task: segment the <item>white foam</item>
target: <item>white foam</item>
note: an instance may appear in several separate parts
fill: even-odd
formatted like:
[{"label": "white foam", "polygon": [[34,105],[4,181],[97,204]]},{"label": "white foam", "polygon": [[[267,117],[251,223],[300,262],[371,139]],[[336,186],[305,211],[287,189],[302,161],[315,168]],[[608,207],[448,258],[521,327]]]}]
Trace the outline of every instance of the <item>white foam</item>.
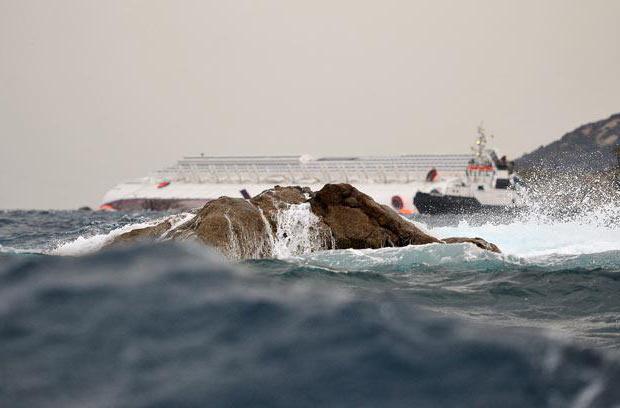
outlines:
[{"label": "white foam", "polygon": [[143,228],[156,225],[164,221],[169,221],[172,225],[171,229],[189,220],[195,214],[187,213],[183,213],[144,222],[126,225],[104,234],[98,234],[86,237],[80,236],[75,240],[59,244],[58,246],[46,252],[51,255],[72,256],[84,255],[98,251],[102,248],[114,238],[120,235],[135,229]]},{"label": "white foam", "polygon": [[483,238],[498,245],[503,253],[525,257],[534,257],[554,254],[567,255],[592,254],[616,250],[620,250],[620,225],[611,223],[600,222],[602,218],[600,214],[593,213],[590,219],[567,221],[548,221],[534,219],[517,221],[507,224],[498,224],[470,225],[467,221],[462,221],[456,226],[432,228],[430,232],[434,235],[443,238],[454,236],[479,237]]},{"label": "white foam", "polygon": [[308,254],[300,258],[303,261],[343,271],[386,268],[390,271],[405,270],[418,266],[457,265],[461,266],[465,263],[482,262],[487,267],[491,261],[499,265],[507,262],[514,263],[521,262],[518,258],[507,255],[498,254],[483,250],[473,245],[462,243],[449,245],[441,244],[413,245],[405,247],[389,247],[377,249],[348,249],[332,251],[324,251]]},{"label": "white foam", "polygon": [[306,254],[327,248],[328,243],[323,233],[319,227],[320,221],[318,217],[311,211],[309,202],[301,204],[291,205],[289,207],[278,212],[276,216],[277,229],[275,237],[273,237],[273,255],[278,258],[286,258]]},{"label": "white foam", "polygon": [[445,245],[435,244],[397,248],[329,251],[302,256],[305,261],[344,270],[372,268],[386,268],[391,271],[402,270],[414,267],[434,266],[482,269],[524,265],[543,266],[571,265],[577,267],[594,267],[598,265],[618,265],[617,254],[620,250],[620,224],[619,217],[620,209],[612,202],[564,220],[555,220],[544,214],[532,212],[509,223],[489,223],[478,225],[463,220],[458,225],[431,228],[416,221],[416,226],[439,238],[456,237],[480,237],[498,245],[503,254],[497,254],[482,250],[470,244]]},{"label": "white foam", "polygon": [[25,254],[23,253],[35,253],[40,252],[36,250],[20,249],[14,248],[12,247],[4,246],[0,244],[0,253]]},{"label": "white foam", "polygon": [[[418,222],[411,221],[419,228],[438,238],[455,237],[480,237],[498,245],[509,262],[542,262],[543,258],[593,254],[611,251],[620,251],[620,210],[615,201],[611,200],[591,210],[567,206],[562,209],[573,208],[569,215],[562,220],[557,220],[533,206],[529,214],[506,224],[490,223],[479,225],[462,221],[457,225],[431,228]],[[291,206],[277,213],[277,231],[264,239],[269,241],[256,246],[262,250],[264,245],[271,247],[271,257],[286,258],[309,254],[330,247],[330,237],[325,237],[318,227],[320,221],[305,203]],[[131,230],[151,226],[168,219],[174,228],[194,217],[190,212],[154,220],[125,226],[106,233],[89,236],[81,236],[70,242],[62,243],[47,253],[57,255],[81,255],[97,251],[115,237]],[[429,256],[428,263],[444,261],[433,256],[451,257],[460,255],[442,249],[421,249],[416,256],[420,259]],[[344,259],[356,256],[369,259],[379,254],[401,257],[401,252],[380,252],[370,251],[347,254],[339,253]],[[461,259],[466,260],[488,256],[485,251],[475,251],[465,251]],[[1,252],[14,252],[12,248],[0,247]],[[269,224],[263,216],[268,232],[271,231]],[[412,252],[410,247],[405,253]]]}]

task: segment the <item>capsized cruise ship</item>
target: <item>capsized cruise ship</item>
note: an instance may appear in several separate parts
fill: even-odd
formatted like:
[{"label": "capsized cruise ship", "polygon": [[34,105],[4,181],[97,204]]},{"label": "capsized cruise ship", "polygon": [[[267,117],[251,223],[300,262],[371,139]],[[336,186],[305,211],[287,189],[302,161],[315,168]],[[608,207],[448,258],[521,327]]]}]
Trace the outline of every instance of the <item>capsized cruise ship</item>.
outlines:
[{"label": "capsized cruise ship", "polygon": [[[280,156],[209,156],[185,157],[174,165],[143,178],[127,181],[116,186],[106,193],[100,210],[155,210],[184,209],[200,207],[210,200],[223,196],[249,198],[276,185],[296,185],[309,187],[315,192],[328,183],[350,183],[380,203],[388,205],[403,214],[411,214],[417,211],[414,204],[414,197],[418,192],[440,194],[456,185],[466,185],[468,168],[480,158],[474,152],[470,154],[420,155],[340,157]],[[512,197],[503,197],[513,193],[505,187],[507,180],[500,183],[505,186],[493,195],[498,205],[516,202]],[[490,174],[497,171],[491,161],[485,159],[485,163],[490,163]],[[483,154],[495,157],[493,151],[485,149]],[[478,143],[477,149],[478,155],[482,146]]]}]

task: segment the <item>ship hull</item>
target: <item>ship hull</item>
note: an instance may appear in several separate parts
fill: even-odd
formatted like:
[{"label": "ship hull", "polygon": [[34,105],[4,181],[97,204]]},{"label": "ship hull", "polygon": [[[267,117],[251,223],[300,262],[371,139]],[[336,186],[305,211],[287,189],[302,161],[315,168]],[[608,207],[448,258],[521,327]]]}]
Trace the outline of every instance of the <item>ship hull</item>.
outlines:
[{"label": "ship hull", "polygon": [[491,210],[495,211],[508,209],[503,205],[483,205],[479,200],[474,197],[468,196],[445,195],[419,192],[414,197],[414,204],[418,211],[423,214],[435,215],[442,214],[469,214]]},{"label": "ship hull", "polygon": [[[100,208],[104,210],[132,211],[143,210],[152,210],[159,211],[175,209],[189,209],[203,206],[207,202],[222,196],[243,198],[243,190],[250,196],[254,196],[265,190],[273,187],[273,185],[259,184],[212,184],[172,183],[160,189],[155,183],[145,182],[143,183],[130,183],[118,185],[107,193]],[[395,210],[403,214],[410,214],[414,212],[413,197],[417,191],[429,191],[433,189],[444,189],[447,181],[431,182],[415,182],[403,184],[353,184],[357,188],[370,196],[379,203],[391,206]],[[319,191],[324,184],[306,185],[313,191]],[[398,201],[401,205],[393,206]]]},{"label": "ship hull", "polygon": [[102,205],[101,209],[105,210],[120,211],[144,211],[142,210],[153,211],[183,210],[201,207],[211,200],[207,199],[173,199],[151,198],[131,198],[129,199],[122,199],[109,202]]}]

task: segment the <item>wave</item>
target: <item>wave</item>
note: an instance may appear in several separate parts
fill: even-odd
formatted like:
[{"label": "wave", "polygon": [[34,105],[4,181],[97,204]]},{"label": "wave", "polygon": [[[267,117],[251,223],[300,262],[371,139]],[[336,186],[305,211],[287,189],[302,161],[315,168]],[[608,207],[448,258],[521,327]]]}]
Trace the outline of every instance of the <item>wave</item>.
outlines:
[{"label": "wave", "polygon": [[[279,227],[275,234],[271,234],[271,228],[263,215],[264,221],[270,234],[268,238],[273,257],[282,259],[308,253],[327,247],[327,240],[316,226],[319,219],[311,212],[309,204],[305,204],[291,205],[278,213],[277,220]],[[40,251],[46,254],[54,255],[73,256],[89,254],[102,249],[116,237],[127,232],[137,229],[153,226],[164,221],[168,221],[172,224],[171,230],[191,219],[196,214],[190,213],[183,213],[125,225],[106,232],[87,236],[81,235],[74,239],[57,245],[50,250]],[[239,254],[243,245],[247,245],[247,242],[242,242],[232,230],[232,225],[230,225],[231,230],[230,235],[231,237],[229,259],[240,259]],[[246,240],[251,238],[242,237]]]},{"label": "wave", "polygon": [[526,257],[488,252],[468,244],[446,245],[432,245],[372,250],[348,250],[326,251],[288,259],[285,265],[278,265],[278,275],[290,279],[328,282],[332,285],[350,287],[362,292],[388,290],[406,302],[411,302],[450,316],[458,316],[500,327],[541,327],[550,328],[602,348],[618,349],[620,342],[620,328],[617,317],[620,312],[620,300],[617,296],[620,286],[620,250],[591,254]]},{"label": "wave", "polygon": [[28,250],[28,249],[15,248],[8,246],[4,246],[0,244],[0,254],[4,253],[7,254],[26,254],[37,253],[37,251]]},{"label": "wave", "polygon": [[214,404],[228,406],[311,406],[331,404],[342,406],[585,406],[611,406],[620,402],[620,362],[612,355],[562,339],[541,330],[492,328],[467,320],[447,318],[383,292],[373,295],[317,283],[273,279],[239,266],[230,265],[203,247],[168,243],[113,249],[82,257],[36,257],[0,264],[0,361],[0,399],[6,406],[79,406],[85,401],[94,406],[201,406]]},{"label": "wave", "polygon": [[[310,252],[310,248],[317,249],[307,234],[286,234],[274,235],[274,256],[279,259],[300,259],[309,264],[349,271],[371,269],[375,270],[406,271],[415,268],[440,268],[457,271],[465,268],[471,271],[527,268],[567,269],[574,268],[620,270],[620,226],[601,226],[572,222],[559,222],[543,224],[516,220],[507,224],[496,223],[474,224],[464,220],[454,226],[429,227],[419,222],[418,226],[439,237],[462,236],[482,237],[502,248],[503,254],[495,254],[468,244],[410,246],[402,248],[386,248],[374,250],[343,250]],[[162,218],[123,226],[106,233],[89,236],[82,236],[43,252],[52,255],[85,255],[99,250],[117,236],[133,229],[147,227],[160,222]],[[173,224],[177,225],[188,220],[193,215],[185,213],[173,216]],[[34,252],[0,246],[0,252]],[[309,230],[298,222],[294,226],[302,232]]]},{"label": "wave", "polygon": [[363,270],[394,272],[405,272],[413,270],[436,270],[474,273],[480,271],[500,271],[513,272],[517,270],[534,270],[549,271],[579,269],[589,270],[602,269],[609,271],[620,271],[620,250],[570,255],[559,254],[554,252],[546,255],[520,256],[503,253],[498,254],[483,250],[470,244],[434,244],[396,248],[368,249],[360,250],[350,249],[318,252],[289,259],[342,271]]},{"label": "wave", "polygon": [[512,216],[499,217],[486,214],[461,219],[457,226],[454,222],[444,226],[435,225],[430,228],[430,233],[440,237],[461,236],[479,236],[498,245],[504,253],[527,258],[551,255],[576,255],[600,253],[620,250],[620,190],[610,188],[609,183],[587,175],[560,174],[552,179],[543,173],[531,180],[525,196],[527,204],[523,210]]},{"label": "wave", "polygon": [[89,236],[80,236],[67,242],[61,243],[49,250],[41,251],[49,255],[74,256],[89,254],[99,250],[109,243],[116,237],[132,230],[153,226],[158,224],[166,220],[171,222],[172,226],[171,229],[180,225],[192,218],[195,214],[189,213],[176,214],[142,222],[128,224],[105,233],[97,234]]},{"label": "wave", "polygon": [[565,255],[592,254],[620,250],[620,224],[603,225],[586,220],[578,221],[554,221],[542,223],[537,220],[515,220],[507,224],[495,223],[486,223],[482,225],[473,225],[466,221],[462,221],[456,226],[448,226],[431,228],[431,233],[439,237],[460,236],[479,236],[498,245],[504,253],[524,257],[535,257],[554,254]]},{"label": "wave", "polygon": [[[428,225],[416,220],[411,220],[419,228],[441,238],[455,236],[481,237],[498,245],[504,254],[498,256],[466,244],[445,246],[432,245],[403,249],[388,249],[357,251],[337,251],[328,256],[319,251],[315,257],[309,253],[322,249],[324,243],[312,234],[314,218],[307,206],[295,206],[279,215],[279,223],[283,227],[270,237],[273,250],[273,257],[280,259],[293,259],[300,256],[307,256],[309,260],[325,260],[331,257],[335,260],[331,263],[362,268],[366,265],[393,267],[401,269],[433,265],[448,267],[466,264],[473,268],[492,268],[520,266],[547,267],[597,267],[618,268],[618,252],[620,248],[620,223],[618,219],[619,208],[613,203],[607,203],[575,217],[555,219],[533,210],[509,220],[498,220],[480,223],[470,219],[455,223],[456,218],[452,218],[449,225],[439,226],[432,220]],[[114,229],[90,235],[81,228],[78,237],[62,242],[40,252],[53,255],[82,255],[98,251],[117,236],[133,229],[148,227],[168,218],[176,226],[192,217],[191,212],[123,225]],[[0,252],[14,252],[23,250],[13,246],[0,247]]]}]

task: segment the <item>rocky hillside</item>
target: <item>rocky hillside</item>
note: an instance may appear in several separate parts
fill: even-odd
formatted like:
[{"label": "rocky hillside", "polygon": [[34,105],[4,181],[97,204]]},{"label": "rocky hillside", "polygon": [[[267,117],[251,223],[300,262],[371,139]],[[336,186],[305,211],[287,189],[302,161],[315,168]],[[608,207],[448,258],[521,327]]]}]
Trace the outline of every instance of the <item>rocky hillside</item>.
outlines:
[{"label": "rocky hillside", "polygon": [[515,161],[517,170],[524,172],[540,170],[569,171],[603,171],[614,167],[617,162],[615,150],[620,146],[620,112],[606,119],[584,125],[566,134],[560,139],[546,146],[542,146],[530,153],[523,156]]}]

